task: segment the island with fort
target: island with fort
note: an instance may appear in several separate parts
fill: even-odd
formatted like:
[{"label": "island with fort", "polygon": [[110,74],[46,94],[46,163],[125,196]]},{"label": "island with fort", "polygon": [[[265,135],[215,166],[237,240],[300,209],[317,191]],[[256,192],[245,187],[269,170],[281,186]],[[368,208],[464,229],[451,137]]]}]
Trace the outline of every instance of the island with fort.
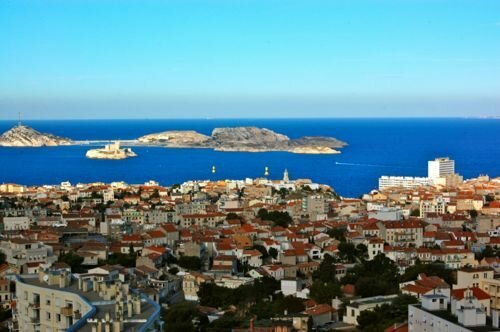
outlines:
[{"label": "island with fort", "polygon": [[104,146],[104,148],[94,149],[88,150],[85,157],[92,159],[106,159],[119,160],[137,156],[136,152],[133,152],[131,148],[120,148],[120,141],[115,142]]},{"label": "island with fort", "polygon": [[191,130],[173,130],[150,134],[132,140],[78,141],[67,138],[39,132],[32,128],[25,125],[17,125],[0,136],[0,146],[11,147],[35,147],[69,145],[107,145],[103,148],[89,150],[87,154],[88,158],[111,159],[122,159],[137,156],[130,148],[119,148],[120,144],[124,146],[155,146],[167,148],[208,148],[216,151],[233,152],[274,152],[278,151],[302,154],[340,154],[339,148],[344,147],[348,144],[333,137],[317,136],[306,136],[298,138],[292,138],[266,128],[250,127],[233,127],[215,128],[210,136]]}]

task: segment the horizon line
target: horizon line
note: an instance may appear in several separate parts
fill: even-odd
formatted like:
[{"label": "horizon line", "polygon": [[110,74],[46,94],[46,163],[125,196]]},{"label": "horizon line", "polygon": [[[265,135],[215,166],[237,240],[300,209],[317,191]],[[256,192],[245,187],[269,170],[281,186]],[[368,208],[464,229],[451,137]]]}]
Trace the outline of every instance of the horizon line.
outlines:
[{"label": "horizon line", "polygon": [[269,117],[145,117],[141,118],[137,117],[111,118],[40,118],[20,119],[18,118],[0,119],[0,121],[5,122],[43,121],[117,121],[140,120],[204,120],[208,121],[217,120],[296,120],[347,119],[359,120],[366,119],[482,119],[486,120],[491,119],[500,119],[500,115],[464,116],[466,115],[445,116],[413,115],[411,116],[334,116],[330,117],[320,116],[317,117],[313,116]]}]

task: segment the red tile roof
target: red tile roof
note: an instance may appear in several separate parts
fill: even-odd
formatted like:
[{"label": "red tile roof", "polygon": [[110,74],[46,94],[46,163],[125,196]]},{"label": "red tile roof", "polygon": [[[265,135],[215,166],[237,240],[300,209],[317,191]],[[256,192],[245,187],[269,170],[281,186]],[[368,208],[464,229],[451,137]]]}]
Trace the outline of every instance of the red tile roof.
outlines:
[{"label": "red tile roof", "polygon": [[[477,287],[470,288],[471,291],[472,289],[473,296],[477,298],[479,300],[483,300],[490,299],[490,295],[485,292],[481,289]],[[461,289],[453,289],[451,294],[455,299],[460,300],[464,298],[466,289],[468,288],[465,288]]]}]

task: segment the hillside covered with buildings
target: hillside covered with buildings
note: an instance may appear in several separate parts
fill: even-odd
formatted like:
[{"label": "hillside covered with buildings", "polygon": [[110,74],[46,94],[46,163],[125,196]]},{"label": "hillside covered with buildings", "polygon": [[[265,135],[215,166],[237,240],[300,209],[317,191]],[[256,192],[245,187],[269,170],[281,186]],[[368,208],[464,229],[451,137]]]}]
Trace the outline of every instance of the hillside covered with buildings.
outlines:
[{"label": "hillside covered with buildings", "polygon": [[[170,186],[162,186],[153,181],[142,184],[129,184],[122,182],[28,186],[17,184],[0,184],[0,297],[5,327],[22,331],[80,330],[85,331],[327,331],[336,329],[374,331],[435,330],[438,325],[452,331],[496,330],[499,324],[500,254],[500,180],[484,176],[464,181],[452,168],[429,163],[429,178],[420,185],[403,181],[390,186],[386,180],[378,189],[356,198],[342,198],[330,187],[305,179],[291,180],[287,170],[279,181],[266,178],[216,181],[191,181]],[[450,159],[436,159],[449,165]]]}]

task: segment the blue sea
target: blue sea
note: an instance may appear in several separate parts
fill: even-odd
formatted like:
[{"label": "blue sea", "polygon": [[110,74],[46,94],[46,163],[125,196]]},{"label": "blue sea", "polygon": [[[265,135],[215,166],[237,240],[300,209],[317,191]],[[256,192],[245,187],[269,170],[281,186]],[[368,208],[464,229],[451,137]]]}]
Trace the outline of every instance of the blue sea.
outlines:
[{"label": "blue sea", "polygon": [[[500,120],[490,119],[447,119],[399,118],[395,119],[278,119],[130,120],[26,121],[24,123],[40,131],[71,138],[76,140],[133,139],[146,134],[169,130],[195,130],[209,135],[213,128],[229,126],[252,126],[265,127],[293,137],[320,135],[336,137],[348,143],[340,155],[301,155],[282,152],[253,153],[237,152],[217,152],[207,149],[169,149],[153,147],[134,147],[138,157],[124,160],[93,160],[85,158],[86,146],[32,148],[0,148],[0,182],[12,182],[30,185],[55,184],[68,180],[73,183],[99,181],[107,182],[124,180],[129,183],[141,183],[153,179],[166,186],[192,179],[237,179],[262,177],[267,165],[272,179],[280,179],[287,168],[291,178],[310,178],[314,181],[331,185],[341,196],[356,197],[377,187],[378,178],[383,175],[427,176],[427,161],[437,157],[448,156],[456,161],[456,170],[466,178],[475,177],[481,174],[500,177]],[[0,133],[15,125],[15,121],[0,121]],[[218,169],[215,175],[210,172],[213,165]]]}]

